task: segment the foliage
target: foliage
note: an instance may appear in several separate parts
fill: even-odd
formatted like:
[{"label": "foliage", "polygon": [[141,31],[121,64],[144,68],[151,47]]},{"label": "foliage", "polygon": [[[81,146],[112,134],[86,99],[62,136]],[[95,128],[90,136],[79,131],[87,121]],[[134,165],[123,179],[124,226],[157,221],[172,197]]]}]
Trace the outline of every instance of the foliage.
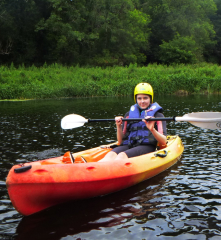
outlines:
[{"label": "foliage", "polygon": [[146,67],[139,67],[135,64],[131,64],[127,67],[120,66],[101,68],[102,67],[84,68],[78,66],[74,67],[66,67],[59,64],[45,65],[39,68],[32,66],[28,68],[21,66],[15,68],[13,64],[10,67],[0,66],[0,99],[32,99],[51,98],[74,97],[103,96],[110,96],[133,95],[133,90],[135,85],[141,82],[148,82],[153,86],[155,94],[173,94],[181,90],[190,94],[199,93],[204,93],[221,92],[221,68],[216,65],[202,63],[197,65],[178,65],[168,66],[164,65],[150,64]]},{"label": "foliage", "polygon": [[[150,51],[145,54],[150,55],[150,60],[154,62],[158,62],[162,57],[162,52],[160,48],[163,44],[168,43],[172,47],[173,43],[177,45],[177,33],[181,39],[188,38],[195,42],[198,48],[202,54],[194,56],[201,62],[204,52],[208,52],[208,45],[211,49],[215,45],[214,38],[215,33],[213,27],[213,25],[208,17],[215,15],[216,6],[213,0],[204,1],[204,0],[147,0],[143,2],[143,11],[151,17],[152,21],[149,27],[151,28],[152,33],[150,37]],[[193,53],[190,48],[189,51]]]},{"label": "foliage", "polygon": [[210,19],[214,26],[214,29],[216,33],[215,40],[216,40],[216,44],[215,46],[211,46],[212,54],[211,51],[206,54],[206,60],[211,62],[215,62],[219,64],[221,64],[221,50],[220,52],[221,46],[221,1],[219,0],[214,0],[214,3],[215,1],[217,7],[217,11],[215,15],[213,14],[211,14],[209,15]]},{"label": "foliage", "polygon": [[23,63],[27,66],[35,65],[42,66],[45,62],[49,64],[58,63],[70,66],[78,65],[83,66],[128,66],[136,63],[140,66],[155,62],[168,64],[179,63],[191,63],[204,61],[220,63],[221,33],[220,29],[221,15],[221,5],[219,0],[112,0],[18,0],[0,0],[0,65],[10,65],[12,61],[17,67]]},{"label": "foliage", "polygon": [[168,42],[163,41],[163,44],[160,45],[160,55],[159,59],[162,63],[166,64],[175,63],[179,64],[180,63],[196,63],[197,61],[197,56],[199,52],[199,50],[195,41],[190,37],[182,37],[178,34],[174,39]]}]

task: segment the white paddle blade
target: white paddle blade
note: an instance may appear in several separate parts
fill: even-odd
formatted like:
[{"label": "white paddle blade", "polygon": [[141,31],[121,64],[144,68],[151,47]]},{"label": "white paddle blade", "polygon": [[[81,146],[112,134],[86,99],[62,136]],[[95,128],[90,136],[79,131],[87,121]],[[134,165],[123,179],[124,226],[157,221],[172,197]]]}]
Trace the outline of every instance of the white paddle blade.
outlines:
[{"label": "white paddle blade", "polygon": [[176,117],[176,121],[185,121],[189,122],[194,125],[198,127],[212,129],[221,129],[221,112],[197,112],[193,113],[186,114],[182,117]]},{"label": "white paddle blade", "polygon": [[88,120],[81,116],[76,114],[71,114],[69,115],[68,115],[63,118],[62,117],[61,124],[61,128],[64,129],[70,129],[79,127],[83,126],[87,121],[88,123]]}]

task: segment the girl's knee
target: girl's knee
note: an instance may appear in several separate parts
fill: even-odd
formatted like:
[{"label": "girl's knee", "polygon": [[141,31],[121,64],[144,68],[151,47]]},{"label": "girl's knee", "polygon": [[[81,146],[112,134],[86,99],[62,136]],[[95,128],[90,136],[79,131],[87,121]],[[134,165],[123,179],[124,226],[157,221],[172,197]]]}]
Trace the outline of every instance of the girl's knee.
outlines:
[{"label": "girl's knee", "polygon": [[124,152],[120,152],[122,153],[119,153],[115,159],[116,160],[128,159],[128,157],[126,153]]},{"label": "girl's knee", "polygon": [[107,161],[114,160],[117,156],[117,154],[115,152],[111,151],[107,153],[104,158],[99,161]]}]

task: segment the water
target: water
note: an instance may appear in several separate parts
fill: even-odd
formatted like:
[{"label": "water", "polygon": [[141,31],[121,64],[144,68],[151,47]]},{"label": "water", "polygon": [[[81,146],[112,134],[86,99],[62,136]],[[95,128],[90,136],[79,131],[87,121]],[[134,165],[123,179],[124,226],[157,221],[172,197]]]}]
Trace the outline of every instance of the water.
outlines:
[{"label": "water", "polygon": [[[114,123],[107,122],[86,124],[80,128],[62,131],[60,125],[61,118],[68,114],[75,113],[88,118],[113,118],[117,115],[124,115],[134,100],[130,97],[120,97],[118,98],[88,98],[15,102],[0,102],[0,239],[11,239],[20,240],[39,239],[43,240],[98,239],[191,239],[203,240],[207,239],[214,240],[221,239],[221,167],[220,163],[221,157],[221,130],[200,129],[186,122],[178,123],[171,122],[167,124],[168,134],[180,136],[186,148],[180,161],[170,169],[155,177],[131,188],[106,196],[57,206],[32,216],[24,217],[17,213],[10,202],[5,185],[5,179],[10,168],[15,164],[23,162],[39,160],[62,155],[69,150],[74,152],[116,141],[116,135]],[[221,111],[221,99],[219,95],[213,96],[183,96],[155,97],[156,101],[165,109],[165,117],[182,116],[186,113],[204,111]]]}]

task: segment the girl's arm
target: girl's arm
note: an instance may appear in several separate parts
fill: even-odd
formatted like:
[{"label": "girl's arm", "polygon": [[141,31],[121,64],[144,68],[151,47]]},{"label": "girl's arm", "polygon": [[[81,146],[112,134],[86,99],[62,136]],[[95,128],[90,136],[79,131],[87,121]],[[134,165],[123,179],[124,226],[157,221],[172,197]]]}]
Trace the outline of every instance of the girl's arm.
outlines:
[{"label": "girl's arm", "polygon": [[155,121],[148,121],[148,118],[150,118],[150,117],[146,117],[146,120],[143,120],[145,123],[147,127],[152,133],[155,138],[158,142],[160,146],[165,146],[167,142],[167,137],[155,129]]},{"label": "girl's arm", "polygon": [[122,122],[122,118],[124,117],[120,116],[116,116],[118,117],[115,117],[115,121],[117,129],[117,136],[118,144],[120,145],[122,142],[123,137]]}]

